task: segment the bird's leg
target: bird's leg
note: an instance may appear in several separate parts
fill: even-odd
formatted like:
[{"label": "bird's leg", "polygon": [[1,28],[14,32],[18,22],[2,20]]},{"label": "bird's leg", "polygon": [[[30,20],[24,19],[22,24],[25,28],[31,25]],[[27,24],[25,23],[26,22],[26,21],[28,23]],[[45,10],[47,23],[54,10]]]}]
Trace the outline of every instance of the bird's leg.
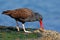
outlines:
[{"label": "bird's leg", "polygon": [[31,33],[31,31],[26,31],[24,24],[22,24],[24,32]]},{"label": "bird's leg", "polygon": [[19,30],[19,28],[18,21],[16,21],[16,28],[18,32]]}]

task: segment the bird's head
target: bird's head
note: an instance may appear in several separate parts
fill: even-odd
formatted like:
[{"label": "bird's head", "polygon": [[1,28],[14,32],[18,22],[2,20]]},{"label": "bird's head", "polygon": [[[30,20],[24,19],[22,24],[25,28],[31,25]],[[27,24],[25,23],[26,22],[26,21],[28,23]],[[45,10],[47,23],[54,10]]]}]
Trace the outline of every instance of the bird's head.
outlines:
[{"label": "bird's head", "polygon": [[39,20],[40,26],[40,27],[44,29],[42,20],[43,18],[41,14],[37,13],[35,13],[35,17],[38,22]]},{"label": "bird's head", "polygon": [[11,14],[10,10],[6,10],[8,11],[3,11],[2,14],[9,15]]}]

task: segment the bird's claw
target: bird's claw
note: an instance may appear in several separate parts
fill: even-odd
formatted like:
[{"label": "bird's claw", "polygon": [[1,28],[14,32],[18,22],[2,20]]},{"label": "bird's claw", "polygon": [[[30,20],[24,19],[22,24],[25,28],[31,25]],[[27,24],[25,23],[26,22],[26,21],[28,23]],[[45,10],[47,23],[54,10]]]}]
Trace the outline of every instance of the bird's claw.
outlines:
[{"label": "bird's claw", "polygon": [[25,33],[33,33],[30,31],[25,31]]}]

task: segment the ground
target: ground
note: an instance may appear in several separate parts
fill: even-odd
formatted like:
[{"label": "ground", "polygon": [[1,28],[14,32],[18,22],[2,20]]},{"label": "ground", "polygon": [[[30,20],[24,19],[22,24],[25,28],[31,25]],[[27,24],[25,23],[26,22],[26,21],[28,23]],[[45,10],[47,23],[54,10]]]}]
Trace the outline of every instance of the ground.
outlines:
[{"label": "ground", "polygon": [[19,32],[15,29],[17,28],[12,27],[2,26],[0,26],[0,40],[60,40],[60,33],[56,32],[57,31],[45,30],[45,32],[41,32],[40,30],[36,29],[26,28],[26,30],[29,30],[33,32],[31,33],[25,33],[22,29],[21,27]]}]

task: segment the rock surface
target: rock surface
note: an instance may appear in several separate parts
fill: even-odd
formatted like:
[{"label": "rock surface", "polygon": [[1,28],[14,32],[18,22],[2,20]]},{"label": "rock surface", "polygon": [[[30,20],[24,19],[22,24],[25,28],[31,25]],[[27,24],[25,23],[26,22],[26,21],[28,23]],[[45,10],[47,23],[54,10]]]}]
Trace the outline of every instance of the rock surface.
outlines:
[{"label": "rock surface", "polygon": [[33,31],[36,32],[40,34],[41,35],[43,36],[41,36],[37,39],[34,40],[60,40],[60,33],[56,32],[57,31],[45,30],[45,32],[42,32],[38,30]]}]

